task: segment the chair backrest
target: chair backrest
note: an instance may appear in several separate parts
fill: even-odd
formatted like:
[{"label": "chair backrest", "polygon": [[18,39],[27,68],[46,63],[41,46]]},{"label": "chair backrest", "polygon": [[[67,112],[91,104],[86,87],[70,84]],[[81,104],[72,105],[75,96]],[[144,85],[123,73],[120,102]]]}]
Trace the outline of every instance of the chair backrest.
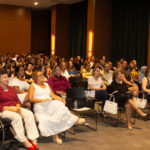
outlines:
[{"label": "chair backrest", "polygon": [[79,108],[87,106],[86,105],[86,99],[85,92],[83,88],[71,88],[66,90],[66,95],[67,101],[66,106],[71,109],[74,108],[75,108],[75,107],[74,103],[76,99],[77,101],[77,107]]},{"label": "chair backrest", "polygon": [[69,78],[69,81],[71,85],[71,87],[76,88],[82,88],[86,89],[88,85],[88,84],[87,80],[80,79],[82,78],[80,77],[73,77]]},{"label": "chair backrest", "polygon": [[71,88],[66,90],[66,94],[67,98],[72,99],[78,99],[76,100],[86,98],[84,89],[82,88]]}]

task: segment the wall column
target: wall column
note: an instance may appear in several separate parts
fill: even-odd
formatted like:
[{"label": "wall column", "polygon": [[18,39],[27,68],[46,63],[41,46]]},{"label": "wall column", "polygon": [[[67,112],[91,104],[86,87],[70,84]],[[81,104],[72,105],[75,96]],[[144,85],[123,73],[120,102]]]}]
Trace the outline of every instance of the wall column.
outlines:
[{"label": "wall column", "polygon": [[94,34],[95,18],[95,0],[88,0],[88,9],[87,14],[88,12],[87,17],[87,42],[86,53],[86,57],[90,57],[93,56],[94,42]]},{"label": "wall column", "polygon": [[55,50],[56,36],[56,7],[53,7],[51,10],[51,56],[55,55]]}]

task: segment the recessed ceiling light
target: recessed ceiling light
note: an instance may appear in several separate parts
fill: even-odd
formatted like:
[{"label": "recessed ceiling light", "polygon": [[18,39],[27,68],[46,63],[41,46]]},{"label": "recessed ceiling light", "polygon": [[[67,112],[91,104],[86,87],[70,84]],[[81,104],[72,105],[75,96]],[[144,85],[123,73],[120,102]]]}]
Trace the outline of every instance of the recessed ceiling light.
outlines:
[{"label": "recessed ceiling light", "polygon": [[36,0],[34,3],[35,6],[39,4],[38,0],[37,2]]}]

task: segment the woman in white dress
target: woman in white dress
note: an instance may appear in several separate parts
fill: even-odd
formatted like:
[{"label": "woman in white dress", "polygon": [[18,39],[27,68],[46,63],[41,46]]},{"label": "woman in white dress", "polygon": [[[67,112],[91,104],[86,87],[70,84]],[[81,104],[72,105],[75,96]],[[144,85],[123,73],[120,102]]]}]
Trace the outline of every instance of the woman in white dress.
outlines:
[{"label": "woman in white dress", "polygon": [[81,118],[79,118],[71,113],[65,105],[65,100],[59,97],[53,93],[48,84],[44,82],[44,77],[41,71],[36,71],[34,73],[33,71],[32,79],[33,79],[35,83],[32,83],[29,89],[29,100],[34,103],[34,112],[37,119],[39,123],[39,126],[38,126],[42,136],[53,136],[54,141],[58,144],[62,144],[62,141],[57,134],[58,134],[70,128],[75,124],[81,124],[85,123],[85,119]]},{"label": "woman in white dress", "polygon": [[19,99],[21,103],[22,104],[28,107],[29,108],[30,108],[30,104],[28,100],[28,95],[27,91],[28,91],[30,85],[29,85],[27,81],[24,77],[25,73],[24,68],[23,66],[17,66],[15,69],[15,78],[12,79],[9,83],[9,85],[13,87],[16,91]]}]

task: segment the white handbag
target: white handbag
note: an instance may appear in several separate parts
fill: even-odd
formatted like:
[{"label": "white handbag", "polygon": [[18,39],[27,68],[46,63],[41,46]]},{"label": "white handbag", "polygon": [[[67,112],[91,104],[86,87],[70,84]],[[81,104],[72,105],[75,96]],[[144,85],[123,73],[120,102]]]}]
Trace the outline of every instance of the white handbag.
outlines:
[{"label": "white handbag", "polygon": [[133,98],[134,103],[135,103],[138,108],[145,108],[147,103],[147,100],[143,98]]},{"label": "white handbag", "polygon": [[[118,105],[115,101],[115,99],[114,95],[111,95],[111,96],[108,101],[107,99],[104,106],[104,111],[108,113],[114,114],[118,114]],[[113,101],[110,101],[112,97],[113,97]]]}]

